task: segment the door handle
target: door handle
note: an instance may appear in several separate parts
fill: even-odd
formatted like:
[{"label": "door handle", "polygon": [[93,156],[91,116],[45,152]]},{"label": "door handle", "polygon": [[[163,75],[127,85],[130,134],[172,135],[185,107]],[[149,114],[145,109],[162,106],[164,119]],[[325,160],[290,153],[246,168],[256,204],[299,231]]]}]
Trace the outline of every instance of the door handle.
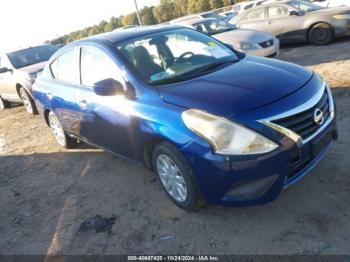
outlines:
[{"label": "door handle", "polygon": [[269,25],[273,23],[272,21],[268,21],[268,23]]},{"label": "door handle", "polygon": [[79,102],[79,107],[80,105],[81,109],[87,109],[88,108],[88,104],[87,104],[86,100],[82,100]]}]

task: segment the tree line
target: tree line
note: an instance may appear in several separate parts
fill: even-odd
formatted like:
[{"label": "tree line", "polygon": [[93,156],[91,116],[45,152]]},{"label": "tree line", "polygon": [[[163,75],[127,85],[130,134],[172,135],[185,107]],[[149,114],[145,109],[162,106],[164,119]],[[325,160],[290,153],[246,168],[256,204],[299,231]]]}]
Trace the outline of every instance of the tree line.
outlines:
[{"label": "tree line", "polygon": [[[150,7],[146,6],[139,10],[140,18],[143,25],[152,25],[167,22],[175,18],[191,14],[203,12],[228,6],[238,2],[245,1],[243,0],[161,0],[159,5]],[[85,28],[51,40],[45,42],[57,45],[58,44],[64,44],[86,37],[106,32],[112,31],[117,28],[133,25],[138,25],[138,19],[135,11],[134,12],[124,16],[122,15],[118,17],[111,17],[108,22],[103,20],[98,24]]]}]

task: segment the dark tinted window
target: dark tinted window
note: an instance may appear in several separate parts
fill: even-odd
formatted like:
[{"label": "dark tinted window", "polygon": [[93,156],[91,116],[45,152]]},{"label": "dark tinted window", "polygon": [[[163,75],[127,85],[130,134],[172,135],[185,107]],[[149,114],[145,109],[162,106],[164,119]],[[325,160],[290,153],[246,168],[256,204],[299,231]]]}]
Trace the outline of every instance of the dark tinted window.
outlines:
[{"label": "dark tinted window", "polygon": [[19,68],[35,64],[49,60],[49,58],[59,49],[55,46],[49,45],[45,45],[43,46],[39,46],[8,53],[8,56],[12,64],[15,68]]},{"label": "dark tinted window", "polygon": [[261,1],[257,3],[256,6],[262,5],[265,1]]},{"label": "dark tinted window", "polygon": [[76,83],[76,77],[77,73],[76,69],[76,56],[75,49],[73,49],[59,56],[50,66],[51,71],[55,79],[71,83]]},{"label": "dark tinted window", "polygon": [[245,5],[244,10],[246,10],[251,8],[255,5],[254,4],[250,4],[246,6]]},{"label": "dark tinted window", "polygon": [[83,47],[81,50],[81,79],[82,85],[88,86],[92,86],[96,83],[103,80],[111,78],[123,83],[122,77],[122,73],[120,71],[118,67],[109,55],[103,51],[95,47]]}]

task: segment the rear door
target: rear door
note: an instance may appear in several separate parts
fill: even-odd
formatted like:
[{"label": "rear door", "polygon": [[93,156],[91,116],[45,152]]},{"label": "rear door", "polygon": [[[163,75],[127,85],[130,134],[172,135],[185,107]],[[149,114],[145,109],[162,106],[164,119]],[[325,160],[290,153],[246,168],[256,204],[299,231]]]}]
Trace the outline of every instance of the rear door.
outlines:
[{"label": "rear door", "polygon": [[251,11],[247,11],[236,24],[238,27],[243,28],[256,30],[265,31],[267,30],[266,9],[265,7],[258,7]]},{"label": "rear door", "polygon": [[290,11],[297,11],[286,5],[280,4],[276,4],[274,5],[269,5],[267,8],[267,14],[268,18],[267,27],[267,31],[274,34],[279,37],[281,41],[296,42],[303,41],[305,40],[306,30],[303,29],[303,26],[305,18],[304,16],[290,15]]},{"label": "rear door", "polygon": [[54,80],[46,88],[46,95],[49,101],[50,108],[56,115],[66,131],[73,134],[78,135],[80,134],[80,121],[84,116],[81,112],[79,105],[76,102],[76,94],[79,87],[78,60],[78,49],[75,47],[68,50],[53,61],[50,65],[50,69]]}]

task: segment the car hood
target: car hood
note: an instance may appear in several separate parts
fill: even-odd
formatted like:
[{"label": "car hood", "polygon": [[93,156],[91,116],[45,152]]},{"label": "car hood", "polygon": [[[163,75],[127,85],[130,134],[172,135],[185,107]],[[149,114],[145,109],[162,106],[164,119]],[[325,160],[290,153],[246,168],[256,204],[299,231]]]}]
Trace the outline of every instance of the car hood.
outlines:
[{"label": "car hood", "polygon": [[45,62],[43,62],[35,64],[29,66],[23,67],[19,69],[18,70],[28,73],[36,73],[42,71],[45,66],[47,62],[46,60]]},{"label": "car hood", "polygon": [[245,29],[237,29],[229,31],[213,35],[212,37],[213,37],[225,43],[231,43],[229,44],[242,42],[257,43],[264,42],[274,38],[274,36],[270,33],[253,30]]},{"label": "car hood", "polygon": [[177,105],[182,107],[199,109],[219,115],[226,116],[231,116],[263,106],[278,100],[294,92],[303,86],[312,78],[313,72],[294,64],[271,59],[247,56],[238,62],[209,74],[202,76],[180,83],[159,86],[158,89],[161,97],[165,102]]},{"label": "car hood", "polygon": [[346,13],[350,13],[350,7],[348,6],[342,6],[340,7],[333,7],[325,8],[318,10],[310,12],[310,14],[337,14]]}]

